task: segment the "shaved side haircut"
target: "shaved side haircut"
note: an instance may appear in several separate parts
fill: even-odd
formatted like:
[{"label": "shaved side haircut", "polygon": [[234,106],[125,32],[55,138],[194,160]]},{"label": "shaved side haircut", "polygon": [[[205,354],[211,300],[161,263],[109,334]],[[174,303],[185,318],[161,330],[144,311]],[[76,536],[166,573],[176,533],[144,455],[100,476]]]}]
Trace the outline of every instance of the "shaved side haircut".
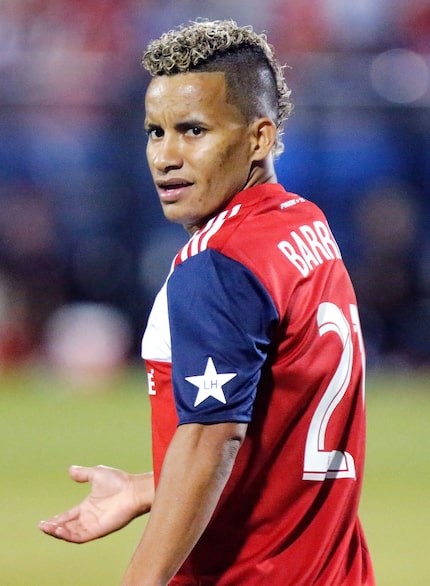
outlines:
[{"label": "shaved side haircut", "polygon": [[292,112],[291,92],[286,83],[282,68],[275,56],[273,49],[268,43],[265,34],[256,34],[250,26],[240,27],[232,20],[217,21],[199,20],[164,33],[160,38],[151,42],[143,55],[142,63],[152,76],[171,75],[190,72],[224,72],[226,80],[228,101],[237,106],[248,122],[263,116],[271,117],[277,128],[277,137],[274,152],[279,155],[284,148],[281,138],[284,124]]}]

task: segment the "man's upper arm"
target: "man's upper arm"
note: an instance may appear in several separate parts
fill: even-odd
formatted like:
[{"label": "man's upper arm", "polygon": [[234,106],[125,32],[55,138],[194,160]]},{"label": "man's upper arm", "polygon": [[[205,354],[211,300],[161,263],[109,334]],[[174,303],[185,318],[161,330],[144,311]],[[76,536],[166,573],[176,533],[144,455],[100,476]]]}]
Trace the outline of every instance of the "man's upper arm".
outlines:
[{"label": "man's upper arm", "polygon": [[172,353],[172,378],[176,404],[180,423],[215,423],[229,421],[250,422],[256,389],[278,315],[273,302],[266,289],[247,267],[213,250],[208,250],[189,259],[177,267],[169,279],[167,287]]}]

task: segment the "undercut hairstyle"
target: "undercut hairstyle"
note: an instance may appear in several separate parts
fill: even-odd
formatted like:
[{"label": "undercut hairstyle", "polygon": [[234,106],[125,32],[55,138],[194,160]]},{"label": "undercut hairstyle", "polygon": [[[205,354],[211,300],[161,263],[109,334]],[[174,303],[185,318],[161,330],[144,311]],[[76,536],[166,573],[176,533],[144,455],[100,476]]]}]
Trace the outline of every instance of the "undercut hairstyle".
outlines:
[{"label": "undercut hairstyle", "polygon": [[171,75],[190,72],[224,72],[226,80],[228,101],[238,107],[248,123],[262,116],[269,116],[277,127],[277,136],[274,152],[278,156],[283,150],[282,136],[284,124],[292,112],[291,92],[286,83],[283,71],[265,34],[256,34],[251,26],[240,27],[232,20],[198,20],[169,31],[150,43],[143,55],[142,62],[145,69],[153,76]]}]

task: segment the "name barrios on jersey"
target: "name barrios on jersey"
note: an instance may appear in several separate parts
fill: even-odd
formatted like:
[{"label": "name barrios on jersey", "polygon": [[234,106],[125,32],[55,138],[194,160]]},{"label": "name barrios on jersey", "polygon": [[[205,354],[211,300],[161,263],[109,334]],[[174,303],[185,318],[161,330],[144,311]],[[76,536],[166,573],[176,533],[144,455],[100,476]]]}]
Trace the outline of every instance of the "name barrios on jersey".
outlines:
[{"label": "name barrios on jersey", "polygon": [[313,221],[312,225],[302,225],[296,230],[290,232],[290,237],[278,243],[278,248],[300,273],[303,277],[307,277],[314,269],[325,262],[341,258],[341,253],[328,225],[324,221]]}]

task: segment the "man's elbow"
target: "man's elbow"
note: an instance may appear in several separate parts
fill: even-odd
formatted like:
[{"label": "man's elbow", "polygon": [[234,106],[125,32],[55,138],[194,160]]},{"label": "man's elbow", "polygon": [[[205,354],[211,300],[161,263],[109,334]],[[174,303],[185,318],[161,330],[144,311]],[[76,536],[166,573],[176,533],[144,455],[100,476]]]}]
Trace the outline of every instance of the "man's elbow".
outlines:
[{"label": "man's elbow", "polygon": [[231,470],[233,466],[240,448],[245,440],[247,428],[247,424],[241,423],[228,424],[228,433],[226,434],[223,448],[225,465]]}]

